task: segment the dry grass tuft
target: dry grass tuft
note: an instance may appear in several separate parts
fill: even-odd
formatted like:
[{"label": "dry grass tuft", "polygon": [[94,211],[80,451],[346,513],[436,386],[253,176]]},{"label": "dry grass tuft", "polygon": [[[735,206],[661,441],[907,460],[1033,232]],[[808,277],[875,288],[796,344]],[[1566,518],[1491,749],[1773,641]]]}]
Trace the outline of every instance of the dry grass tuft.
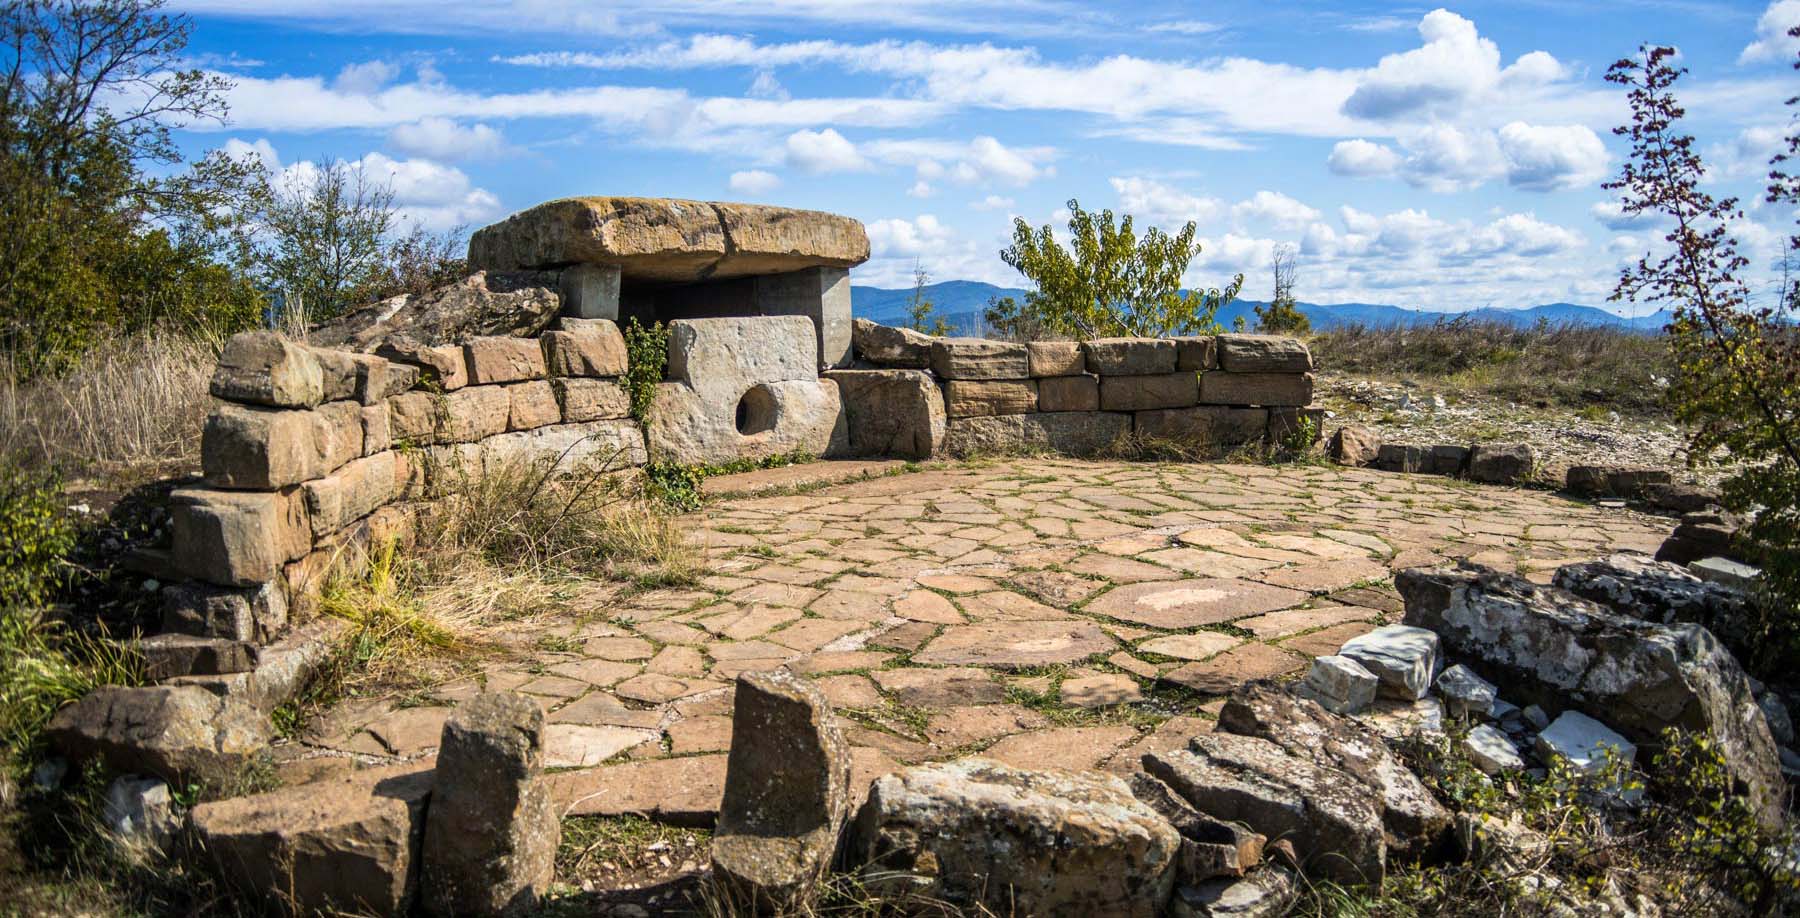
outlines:
[{"label": "dry grass tuft", "polygon": [[137,335],[108,341],[85,354],[79,366],[63,376],[21,382],[15,374],[0,369],[0,440],[34,464],[55,465],[69,475],[129,474],[146,468],[189,467],[197,464],[200,433],[211,404],[207,388],[218,353],[219,342],[166,332]]}]

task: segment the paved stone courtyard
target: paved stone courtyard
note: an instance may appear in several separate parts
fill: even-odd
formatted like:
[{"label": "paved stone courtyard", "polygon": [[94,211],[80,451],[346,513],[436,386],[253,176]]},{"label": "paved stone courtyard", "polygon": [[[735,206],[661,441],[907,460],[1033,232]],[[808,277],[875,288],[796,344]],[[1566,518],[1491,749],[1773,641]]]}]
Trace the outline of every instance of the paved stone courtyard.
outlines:
[{"label": "paved stone courtyard", "polygon": [[[1401,606],[1388,581],[1391,571],[1463,557],[1545,581],[1557,566],[1621,549],[1653,551],[1669,531],[1667,520],[1581,504],[1544,492],[1479,487],[1443,478],[1334,467],[1107,463],[1025,459],[935,467],[775,496],[722,496],[684,520],[709,559],[709,573],[695,588],[634,592],[613,584],[585,592],[592,607],[570,623],[538,623],[516,637],[515,658],[417,699],[349,702],[318,719],[295,752],[417,758],[434,747],[449,706],[485,687],[518,690],[540,698],[549,716],[548,756],[557,795],[569,814],[638,813],[703,823],[717,807],[730,735],[731,680],[741,671],[785,666],[816,680],[841,714],[861,773],[976,752],[1026,767],[1130,769],[1144,751],[1177,746],[1210,727],[1214,696],[1250,679],[1300,674],[1311,656],[1334,653],[1345,640],[1399,617]],[[833,471],[824,463],[710,482],[715,493],[817,478]]]}]

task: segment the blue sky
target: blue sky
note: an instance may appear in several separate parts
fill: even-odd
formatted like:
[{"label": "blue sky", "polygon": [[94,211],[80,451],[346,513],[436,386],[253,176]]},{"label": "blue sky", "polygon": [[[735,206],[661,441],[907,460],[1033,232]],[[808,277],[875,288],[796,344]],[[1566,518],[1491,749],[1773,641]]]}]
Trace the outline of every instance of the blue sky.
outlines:
[{"label": "blue sky", "polygon": [[[1766,161],[1788,128],[1783,99],[1800,92],[1787,26],[1800,23],[1800,2],[1484,2],[1445,7],[1323,2],[1081,4],[974,0],[616,0],[604,4],[527,0],[170,0],[194,19],[193,62],[232,77],[232,122],[182,133],[191,153],[222,147],[297,175],[316,159],[354,160],[390,182],[407,215],[435,229],[482,225],[543,200],[575,194],[625,194],[757,201],[849,213],[867,224],[875,257],[853,275],[859,283],[903,287],[916,262],[934,278],[1020,283],[998,257],[1014,216],[1061,225],[1069,197],[1171,228],[1195,219],[1205,247],[1187,280],[1210,286],[1247,272],[1246,296],[1267,296],[1269,250],[1284,242],[1298,246],[1301,300],[1360,301],[1449,310],[1558,301],[1602,303],[1621,265],[1655,243],[1656,225],[1620,219],[1600,183],[1616,173],[1624,147],[1609,130],[1624,119],[1623,94],[1602,79],[1606,66],[1644,41],[1678,45],[1690,71],[1681,95],[1715,174],[1711,190],[1757,202]],[[1737,233],[1760,268],[1776,259],[1793,214],[1753,205]]]}]

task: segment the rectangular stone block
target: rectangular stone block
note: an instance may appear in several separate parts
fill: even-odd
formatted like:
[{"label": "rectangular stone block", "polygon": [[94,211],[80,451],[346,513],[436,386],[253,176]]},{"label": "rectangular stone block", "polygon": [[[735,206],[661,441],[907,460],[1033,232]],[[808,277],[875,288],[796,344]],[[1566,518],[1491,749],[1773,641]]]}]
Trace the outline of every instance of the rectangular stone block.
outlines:
[{"label": "rectangular stone block", "polygon": [[468,365],[470,383],[478,385],[486,385],[544,378],[547,373],[543,349],[536,339],[498,336],[473,338],[462,346]]},{"label": "rectangular stone block", "polygon": [[1195,373],[1175,372],[1166,374],[1143,376],[1102,376],[1100,386],[1100,408],[1109,411],[1131,411],[1194,406],[1198,397],[1198,382]]},{"label": "rectangular stone block", "polygon": [[880,370],[839,370],[826,372],[825,376],[836,383],[840,391],[846,422],[850,455],[927,459],[941,454],[946,430],[946,412],[943,392],[930,374],[922,370],[884,369]]},{"label": "rectangular stone block", "polygon": [[1142,411],[1135,414],[1135,431],[1139,437],[1207,448],[1230,449],[1259,442],[1264,438],[1270,412],[1260,408],[1236,408],[1212,406],[1199,406],[1186,408]]},{"label": "rectangular stone block", "polygon": [[1038,381],[1039,408],[1045,412],[1088,411],[1099,410],[1099,378],[1088,375],[1046,377]]},{"label": "rectangular stone block", "polygon": [[629,396],[616,381],[610,379],[558,378],[549,381],[560,409],[562,422],[571,423],[628,417],[630,413]]},{"label": "rectangular stone block", "polygon": [[363,433],[361,406],[351,400],[323,404],[314,409],[270,409],[220,403],[208,418],[202,436],[202,468],[208,484],[225,488],[274,489],[321,476],[362,455]]},{"label": "rectangular stone block", "polygon": [[[325,401],[349,400],[357,398],[359,374],[361,370],[357,355],[347,351],[320,347],[309,347],[321,369],[322,389]],[[370,360],[384,359],[371,355]]]},{"label": "rectangular stone block", "polygon": [[563,315],[585,319],[618,320],[621,282],[621,271],[618,266],[587,263],[578,263],[563,270],[558,280]]},{"label": "rectangular stone block", "polygon": [[372,374],[363,381],[363,388],[359,393],[359,400],[366,405],[375,404],[395,395],[409,391],[417,385],[422,372],[418,367],[384,360],[379,375]]},{"label": "rectangular stone block", "polygon": [[274,407],[312,407],[323,400],[321,371],[311,350],[272,331],[242,332],[229,338],[219,357],[208,389],[214,397],[231,401]]},{"label": "rectangular stone block", "polygon": [[929,368],[933,337],[908,328],[886,326],[858,317],[852,321],[852,346],[855,355],[877,367],[920,369]]},{"label": "rectangular stone block", "polygon": [[367,515],[397,497],[397,478],[394,452],[388,450],[350,463],[332,475],[306,483],[302,487],[305,497],[314,540],[320,539]]},{"label": "rectangular stone block", "polygon": [[1462,474],[1468,464],[1471,452],[1470,447],[1458,445],[1435,445],[1430,450],[1429,471],[1435,474],[1454,476]]},{"label": "rectangular stone block", "polygon": [[289,609],[287,594],[278,583],[268,582],[249,588],[222,587],[198,582],[169,584],[164,589],[161,625],[163,632],[266,644],[287,627]]},{"label": "rectangular stone block", "polygon": [[1177,369],[1177,347],[1174,341],[1166,339],[1134,338],[1106,338],[1084,342],[1083,346],[1088,370],[1103,376],[1139,376],[1172,373]]},{"label": "rectangular stone block", "polygon": [[1000,381],[951,379],[945,382],[946,410],[949,417],[963,417],[987,415],[1026,414],[1037,410],[1038,398],[1037,383],[1033,380],[1008,380]]},{"label": "rectangular stone block", "polygon": [[394,396],[388,400],[390,441],[414,446],[424,446],[436,442],[437,419],[441,409],[441,401],[445,396],[422,391],[413,391]]},{"label": "rectangular stone block", "polygon": [[556,330],[544,332],[540,338],[549,375],[553,377],[617,377],[625,374],[627,367],[627,355],[625,342],[615,323],[599,320],[584,322],[581,330]]},{"label": "rectangular stone block", "polygon": [[1080,343],[1072,341],[1042,341],[1026,343],[1029,369],[1031,377],[1054,377],[1076,375],[1086,373],[1086,359]]},{"label": "rectangular stone block", "polygon": [[1021,379],[1030,376],[1027,350],[1023,344],[972,338],[942,338],[932,341],[931,368],[942,379],[998,380]]},{"label": "rectangular stone block", "polygon": [[510,400],[510,404],[506,429],[511,431],[528,430],[557,423],[561,420],[561,408],[550,383],[544,379],[504,386]]},{"label": "rectangular stone block", "polygon": [[418,385],[431,387],[444,392],[457,390],[469,384],[468,362],[464,348],[460,345],[420,346],[407,343],[385,342],[377,348],[376,353],[396,363],[415,367],[419,370]]},{"label": "rectangular stone block", "polygon": [[834,267],[816,267],[783,273],[753,277],[753,301],[758,314],[765,316],[804,316],[814,323],[818,365],[815,369],[846,366],[851,362],[851,287],[847,269]]},{"label": "rectangular stone block", "polygon": [[463,443],[476,441],[506,431],[511,416],[511,397],[506,386],[482,385],[468,387],[442,396],[437,407],[435,441],[439,443]]},{"label": "rectangular stone block", "polygon": [[799,316],[685,319],[670,323],[669,358],[666,374],[670,382],[684,382],[703,399],[734,405],[755,383],[817,379],[819,361],[817,335],[811,321]]},{"label": "rectangular stone block", "polygon": [[1262,335],[1227,334],[1218,336],[1217,343],[1219,367],[1233,373],[1307,373],[1314,368],[1307,345],[1297,339],[1279,336]]},{"label": "rectangular stone block", "polygon": [[361,410],[363,436],[362,455],[367,456],[388,450],[392,444],[392,438],[389,408],[385,401],[378,404],[365,406]]},{"label": "rectangular stone block", "polygon": [[195,488],[178,489],[170,495],[173,560],[179,570],[196,579],[225,586],[255,586],[279,576],[282,564],[305,555],[312,545],[312,533],[305,502],[298,486],[275,491],[230,491]]},{"label": "rectangular stone block", "polygon": [[1382,471],[1412,473],[1423,472],[1430,466],[1431,460],[1430,448],[1416,445],[1384,444],[1379,449],[1374,465],[1377,469]]},{"label": "rectangular stone block", "polygon": [[1201,375],[1199,401],[1204,404],[1227,405],[1251,405],[1269,407],[1299,407],[1308,405],[1312,399],[1314,379],[1310,373],[1245,373],[1221,371],[1211,371]]},{"label": "rectangular stone block", "polygon": [[1058,412],[1021,415],[982,416],[950,419],[945,441],[945,449],[950,455],[1005,454],[1050,451],[1077,456],[1089,456],[1103,452],[1131,431],[1131,415],[1105,412]]},{"label": "rectangular stone block", "polygon": [[630,420],[603,420],[578,424],[564,424],[495,436],[473,446],[479,451],[480,469],[492,469],[509,463],[556,461],[558,471],[572,471],[586,464],[598,463],[617,469],[643,465],[648,460],[643,436],[637,424]]},{"label": "rectangular stone block", "polygon": [[1217,368],[1217,354],[1216,339],[1212,336],[1187,336],[1173,339],[1177,348],[1177,369],[1185,371],[1205,371]]}]

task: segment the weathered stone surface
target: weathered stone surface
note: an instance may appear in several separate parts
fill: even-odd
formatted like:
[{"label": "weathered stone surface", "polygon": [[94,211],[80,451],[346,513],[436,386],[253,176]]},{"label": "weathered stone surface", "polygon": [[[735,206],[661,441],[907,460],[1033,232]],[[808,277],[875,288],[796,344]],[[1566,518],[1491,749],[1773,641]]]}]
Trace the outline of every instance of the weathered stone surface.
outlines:
[{"label": "weathered stone surface", "polygon": [[1566,711],[1535,737],[1535,750],[1540,759],[1547,762],[1557,759],[1563,759],[1578,773],[1591,775],[1602,772],[1609,767],[1609,760],[1615,758],[1629,766],[1635,759],[1636,747],[1622,736],[1602,723],[1578,711]]},{"label": "weathered stone surface", "polygon": [[483,693],[460,705],[444,723],[421,851],[421,899],[426,912],[439,915],[488,915],[519,914],[533,910],[552,882],[560,825],[545,782],[541,778],[545,718],[537,702],[519,694]]},{"label": "weathered stone surface", "polygon": [[1436,678],[1435,687],[1447,710],[1451,715],[1467,719],[1485,717],[1497,698],[1497,687],[1459,663],[1446,669]]},{"label": "weathered stone surface", "polygon": [[1026,414],[1038,411],[1038,383],[1034,380],[962,380],[952,379],[946,381],[944,386],[947,415],[953,418],[977,416]]},{"label": "weathered stone surface", "polygon": [[1747,592],[1754,590],[1763,576],[1761,568],[1725,557],[1706,557],[1689,563],[1688,570],[1704,581],[1730,589]]},{"label": "weathered stone surface", "polygon": [[837,384],[843,406],[849,455],[927,459],[939,455],[943,449],[947,423],[943,394],[928,372],[921,370],[884,370],[828,370],[823,376]]},{"label": "weathered stone surface", "polygon": [[407,765],[343,773],[325,780],[285,788],[273,792],[200,804],[192,810],[190,819],[199,847],[222,878],[255,899],[288,914],[340,911],[386,915],[406,914],[417,885],[418,851],[433,772]]},{"label": "weathered stone surface", "polygon": [[1165,374],[1136,376],[1106,376],[1101,378],[1100,393],[1100,407],[1107,411],[1133,411],[1191,407],[1197,403],[1199,386],[1196,375],[1190,372],[1174,372]]},{"label": "weathered stone surface", "polygon": [[202,467],[208,483],[217,487],[265,490],[283,487],[325,475],[363,454],[362,406],[352,401],[336,401],[308,410],[263,409],[220,402],[208,417],[202,436]]},{"label": "weathered stone surface", "polygon": [[1586,496],[1609,496],[1627,498],[1637,498],[1645,495],[1652,486],[1671,484],[1672,476],[1667,469],[1602,465],[1576,465],[1569,468],[1565,477],[1566,486],[1569,491]]},{"label": "weathered stone surface", "polygon": [[168,783],[160,779],[127,775],[116,778],[108,787],[102,810],[102,820],[114,836],[129,843],[141,842],[154,849],[164,849],[182,829],[182,818],[177,814]]},{"label": "weathered stone surface", "polygon": [[1368,428],[1360,425],[1350,425],[1339,429],[1333,434],[1326,453],[1339,464],[1355,467],[1367,466],[1375,463],[1381,447],[1378,435]]},{"label": "weathered stone surface", "polygon": [[561,408],[550,382],[546,380],[534,380],[505,386],[509,400],[506,428],[511,431],[529,430],[561,421]]},{"label": "weathered stone surface", "polygon": [[554,377],[617,377],[625,374],[628,362],[625,342],[616,324],[603,320],[585,320],[578,330],[568,328],[543,332],[540,338],[548,374]]},{"label": "weathered stone surface", "polygon": [[915,661],[927,664],[958,665],[980,665],[1003,669],[1012,669],[1070,663],[1100,653],[1109,653],[1117,649],[1117,643],[1094,623],[1083,621],[1025,621],[951,626],[914,656]]},{"label": "weathered stone surface", "polygon": [[742,458],[755,459],[800,451],[818,455],[841,455],[848,447],[848,428],[836,382],[830,379],[802,379],[755,384],[723,401],[680,383],[664,383],[657,386],[647,435],[651,449],[661,457],[688,464],[724,462]]},{"label": "weathered stone surface", "polygon": [[[511,395],[507,387],[496,385],[476,385],[435,398],[427,409],[435,423],[434,440],[439,443],[473,443],[506,431],[511,414]],[[400,399],[389,402],[391,409]]]},{"label": "weathered stone surface", "polygon": [[1453,476],[1460,476],[1466,468],[1471,451],[1469,447],[1459,445],[1441,444],[1432,446],[1429,451],[1429,460],[1424,470],[1434,474]]},{"label": "weathered stone surface", "polygon": [[564,319],[618,321],[622,278],[617,265],[583,264],[570,265],[559,273],[558,289],[562,302],[562,315]]},{"label": "weathered stone surface", "polygon": [[266,747],[269,740],[268,722],[262,714],[239,699],[218,697],[194,686],[155,686],[131,688],[108,686],[92,690],[82,699],[57,711],[45,732],[49,744],[76,762],[98,758],[115,772],[153,775],[178,784],[191,780],[222,783],[232,778]]},{"label": "weathered stone surface", "polygon": [[1212,336],[1188,336],[1173,339],[1177,346],[1177,370],[1200,372],[1218,368],[1217,340]]},{"label": "weathered stone surface", "polygon": [[1080,375],[1088,372],[1082,343],[1073,341],[1035,341],[1027,343],[1028,366],[1032,377],[1056,377]]},{"label": "weathered stone surface", "polygon": [[539,333],[555,318],[560,305],[555,274],[530,272],[504,273],[479,270],[461,280],[420,295],[407,294],[365,306],[309,330],[308,339],[313,345],[373,353],[410,363],[404,356],[421,348],[460,344],[477,336],[531,337]]},{"label": "weathered stone surface", "polygon": [[143,637],[136,642],[136,650],[143,662],[144,676],[148,681],[157,682],[177,676],[227,674],[247,671],[254,666],[257,655],[256,645],[246,641],[181,634],[159,634]]},{"label": "weathered stone surface", "polygon": [[173,560],[178,569],[189,576],[223,586],[257,586],[278,576],[284,563],[303,557],[312,547],[312,530],[300,487],[276,491],[227,491],[184,487],[171,493],[170,501]]},{"label": "weathered stone surface", "polygon": [[1193,886],[1178,887],[1170,902],[1168,912],[1171,918],[1277,918],[1286,915],[1299,897],[1301,886],[1294,873],[1283,867],[1271,865],[1240,879],[1216,879]]},{"label": "weathered stone surface", "polygon": [[392,450],[351,462],[331,475],[305,483],[301,489],[304,494],[314,539],[320,539],[371,513],[379,507],[397,498],[399,479],[395,467],[397,456]]},{"label": "weathered stone surface", "polygon": [[1338,653],[1359,662],[1381,681],[1381,695],[1409,701],[1424,697],[1438,673],[1439,638],[1429,629],[1402,625],[1388,625],[1354,638],[1344,644]]},{"label": "weathered stone surface", "polygon": [[1654,560],[1679,564],[1688,564],[1705,557],[1717,556],[1732,557],[1736,555],[1734,544],[1741,521],[1736,515],[1716,508],[1686,512],[1671,536],[1657,549]]},{"label": "weathered stone surface", "polygon": [[1464,749],[1478,769],[1489,775],[1496,775],[1504,771],[1518,771],[1524,769],[1525,763],[1505,733],[1488,724],[1480,724],[1471,729],[1464,741]]},{"label": "weathered stone surface", "polygon": [[[585,465],[599,464],[614,470],[642,465],[648,460],[643,436],[635,422],[628,420],[602,420],[590,422],[549,426],[529,431],[501,434],[463,448],[446,459],[461,463],[460,470],[451,473],[478,474],[485,470],[522,463],[554,463],[558,471],[573,471]],[[446,463],[445,468],[457,468]]]},{"label": "weathered stone surface", "polygon": [[1035,414],[961,418],[952,420],[948,425],[945,447],[949,455],[960,456],[986,453],[1003,454],[1047,450],[1077,456],[1093,455],[1104,450],[1131,431],[1131,415],[1103,412],[1041,412]]},{"label": "weathered stone surface", "polygon": [[1088,612],[1148,626],[1176,630],[1213,624],[1293,606],[1307,600],[1308,593],[1235,579],[1207,578],[1175,581],[1154,581],[1117,587],[1089,603]]},{"label": "weathered stone surface", "polygon": [[1353,714],[1373,703],[1379,683],[1378,678],[1354,659],[1337,655],[1314,658],[1304,680],[1295,692],[1317,702],[1329,711],[1340,714]]},{"label": "weathered stone surface", "polygon": [[936,338],[931,343],[931,368],[942,379],[994,380],[1021,379],[1030,377],[1028,353],[1025,345],[977,338]]},{"label": "weathered stone surface", "polygon": [[1452,825],[1452,815],[1392,752],[1375,732],[1360,721],[1328,712],[1312,701],[1297,697],[1267,683],[1251,683],[1233,695],[1219,712],[1219,731],[1264,739],[1323,768],[1337,770],[1369,790],[1381,810],[1388,854],[1413,859],[1425,857],[1436,849]]},{"label": "weathered stone surface", "polygon": [[312,352],[304,346],[287,340],[273,331],[249,331],[232,336],[222,350],[209,386],[212,396],[231,401],[275,407],[302,408],[315,406],[324,398],[321,370]]},{"label": "weathered stone surface", "polygon": [[868,240],[859,221],[826,213],[773,207],[667,199],[620,197],[582,197],[548,201],[477,231],[470,239],[469,264],[478,269],[546,268],[579,263],[618,265],[623,281],[689,282],[793,271],[819,265],[848,268],[868,259]]},{"label": "weathered stone surface", "polygon": [[1088,371],[1105,376],[1142,376],[1174,373],[1177,368],[1177,345],[1173,340],[1148,338],[1104,338],[1082,342]]},{"label": "weathered stone surface", "polygon": [[1718,489],[1688,483],[1647,484],[1642,496],[1652,507],[1683,514],[1695,513],[1720,506],[1722,499]]},{"label": "weathered stone surface", "polygon": [[549,381],[564,423],[575,423],[628,417],[630,412],[629,396],[619,384],[609,379],[556,378]]},{"label": "weathered stone surface", "polygon": [[203,583],[173,584],[164,588],[162,626],[164,632],[263,644],[271,640],[288,625],[288,601],[286,593],[274,583],[266,582],[247,589],[216,586]]},{"label": "weathered stone surface", "polygon": [[1428,470],[1431,462],[1430,447],[1401,444],[1384,444],[1379,446],[1374,462],[1374,467],[1382,471],[1406,473],[1420,473]]},{"label": "weathered stone surface", "polygon": [[1533,451],[1528,444],[1477,444],[1472,449],[1468,460],[1467,477],[1471,480],[1483,483],[1509,485],[1522,483],[1530,479],[1535,467],[1536,459]]},{"label": "weathered stone surface", "polygon": [[856,824],[855,861],[864,865],[868,882],[898,884],[966,910],[981,906],[1000,914],[1155,916],[1171,889],[1181,836],[1153,810],[1136,800],[1121,779],[1100,774],[1018,770],[984,759],[974,758],[907,769],[876,779]]},{"label": "weathered stone surface", "polygon": [[732,723],[732,740],[718,824],[713,837],[712,860],[715,876],[736,894],[762,908],[782,911],[804,904],[834,856],[851,803],[849,749],[833,721],[828,703],[815,685],[786,670],[744,673],[738,676]]},{"label": "weathered stone surface", "polygon": [[388,450],[392,445],[391,415],[387,405],[384,401],[379,404],[364,406],[361,410],[363,437],[362,455],[368,456]]},{"label": "weathered stone surface", "polygon": [[1219,877],[1240,877],[1261,864],[1267,839],[1240,826],[1215,819],[1198,811],[1163,781],[1141,770],[1131,772],[1128,779],[1133,795],[1173,826],[1182,837],[1181,849],[1177,857],[1176,880],[1177,884],[1193,884]]},{"label": "weathered stone surface", "polygon": [[1220,368],[1231,373],[1260,373],[1297,374],[1310,372],[1313,368],[1310,352],[1304,343],[1295,338],[1261,335],[1225,334],[1217,337],[1218,360]]},{"label": "weathered stone surface", "polygon": [[1225,450],[1260,442],[1265,435],[1270,414],[1267,409],[1218,406],[1198,406],[1194,407],[1141,411],[1135,413],[1135,430],[1139,436],[1206,448]]},{"label": "weathered stone surface", "polygon": [[819,348],[811,321],[796,316],[689,319],[670,323],[668,380],[684,384],[702,395],[733,406],[753,385],[789,381],[811,381],[818,377]]},{"label": "weathered stone surface", "polygon": [[431,386],[441,392],[455,391],[469,384],[466,355],[460,344],[426,346],[403,342],[385,341],[378,346],[377,352],[397,365],[410,367],[417,373],[416,384]]},{"label": "weathered stone surface", "polygon": [[1386,852],[1380,803],[1367,787],[1334,768],[1323,767],[1263,738],[1227,733],[1193,736],[1187,749],[1147,754],[1142,758],[1145,771],[1169,785],[1199,811],[1220,820],[1240,822],[1263,836],[1291,841],[1307,872],[1342,882],[1380,883],[1384,876]]},{"label": "weathered stone surface", "polygon": [[1099,406],[1099,383],[1096,377],[1085,375],[1065,375],[1048,377],[1037,380],[1039,407],[1046,412],[1081,411],[1096,411]]},{"label": "weathered stone surface", "polygon": [[1244,373],[1220,371],[1210,371],[1200,375],[1198,401],[1203,404],[1228,405],[1281,406],[1295,407],[1309,405],[1312,399],[1314,380],[1312,374],[1276,373]]},{"label": "weathered stone surface", "polygon": [[852,343],[854,352],[864,360],[879,367],[902,369],[924,369],[929,367],[933,337],[911,329],[883,325],[857,317],[852,324]]},{"label": "weathered stone surface", "polygon": [[1736,590],[1706,582],[1677,565],[1638,555],[1619,553],[1602,560],[1565,565],[1555,572],[1553,584],[1578,596],[1597,602],[1613,611],[1634,618],[1666,624],[1688,622],[1701,625],[1742,656],[1749,650],[1754,612],[1748,597]]},{"label": "weathered stone surface", "polygon": [[1674,726],[1711,735],[1717,742],[1731,776],[1742,786],[1757,813],[1772,824],[1779,819],[1784,794],[1775,747],[1745,675],[1729,652],[1708,631],[1692,624],[1662,625],[1620,616],[1586,600],[1515,577],[1480,569],[1444,570],[1411,569],[1397,575],[1396,584],[1406,601],[1406,623],[1435,630],[1451,653],[1522,701],[1575,709],[1601,717],[1636,743],[1654,743],[1663,728]]},{"label": "weathered stone surface", "polygon": [[533,339],[493,336],[472,338],[463,345],[472,385],[481,385],[507,383],[544,378],[547,374],[544,347]]}]

